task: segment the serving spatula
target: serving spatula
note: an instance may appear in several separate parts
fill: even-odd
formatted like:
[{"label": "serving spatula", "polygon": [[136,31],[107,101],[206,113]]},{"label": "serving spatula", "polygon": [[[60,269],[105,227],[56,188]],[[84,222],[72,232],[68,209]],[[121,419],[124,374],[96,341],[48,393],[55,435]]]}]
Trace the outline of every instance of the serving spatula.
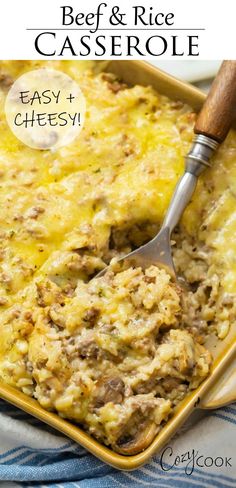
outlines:
[{"label": "serving spatula", "polygon": [[[224,140],[227,135],[232,123],[233,119],[236,114],[236,61],[224,61],[211,87],[210,91],[202,108],[197,118],[194,128],[195,137],[192,148],[186,157],[185,171],[177,184],[160,231],[151,241],[123,257],[118,261],[122,266],[140,266],[144,269],[154,264],[155,265],[166,268],[168,273],[175,279],[176,274],[172,257],[170,240],[172,231],[179,221],[195,190],[197,182],[199,176],[206,168],[211,166],[210,161],[213,154]],[[98,273],[95,278],[100,277],[106,273],[109,266]]]}]

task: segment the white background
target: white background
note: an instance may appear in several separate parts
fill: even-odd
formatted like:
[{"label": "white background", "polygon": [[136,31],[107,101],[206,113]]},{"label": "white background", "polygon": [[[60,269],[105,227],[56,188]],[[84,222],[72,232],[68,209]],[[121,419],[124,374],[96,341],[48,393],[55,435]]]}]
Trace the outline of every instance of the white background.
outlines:
[{"label": "white background", "polygon": [[[180,42],[184,47],[186,43],[185,39],[188,34],[199,34],[199,46],[200,56],[192,58],[183,55],[180,59],[190,59],[194,60],[203,59],[236,59],[235,1],[229,0],[221,2],[215,0],[199,0],[195,1],[187,0],[141,0],[106,0],[108,6],[105,10],[108,14],[112,6],[119,5],[121,12],[127,12],[130,23],[133,17],[132,5],[142,5],[146,7],[153,6],[154,11],[167,13],[172,11],[175,15],[174,28],[203,28],[207,30],[198,32],[178,31],[171,32],[163,31],[152,31],[147,34],[146,30],[135,32],[141,40],[150,35],[166,35],[177,34],[181,37]],[[82,12],[86,13],[95,11],[100,1],[92,0],[1,0],[0,29],[0,59],[38,59],[43,58],[36,51],[34,45],[34,39],[39,32],[26,30],[29,28],[53,29],[62,27],[62,14],[60,6],[65,5],[71,5],[76,13]],[[79,39],[81,35],[90,35],[87,31],[81,32],[77,25],[70,26],[79,30],[71,31],[56,31],[57,40],[52,43],[52,47],[60,50],[65,36],[69,34],[75,48],[79,45]],[[92,37],[106,33],[107,35],[114,34],[121,35],[119,31],[100,31],[95,34],[91,34]],[[101,28],[108,28],[108,18],[104,14]],[[50,59],[66,59],[73,58],[67,49],[66,54],[63,58],[56,56]],[[177,59],[171,57],[170,52],[160,57],[151,59]],[[131,32],[125,31],[122,35],[135,34],[131,27]],[[80,59],[92,59],[95,55],[91,55]],[[109,59],[109,51],[103,58]],[[123,55],[114,59],[124,59]],[[138,54],[132,59],[138,59]]]}]

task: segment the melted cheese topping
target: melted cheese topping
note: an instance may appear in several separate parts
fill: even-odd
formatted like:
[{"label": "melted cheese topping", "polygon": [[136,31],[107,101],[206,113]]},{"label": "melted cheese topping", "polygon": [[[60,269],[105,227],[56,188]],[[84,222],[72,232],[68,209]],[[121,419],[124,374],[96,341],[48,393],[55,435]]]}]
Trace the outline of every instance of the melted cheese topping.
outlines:
[{"label": "melted cheese topping", "polygon": [[[95,75],[89,70],[90,64],[81,67],[79,63],[66,62],[56,63],[52,66],[63,70],[79,82],[87,101],[86,123],[81,134],[74,143],[55,152],[33,150],[20,143],[10,131],[6,123],[3,108],[6,90],[1,89],[1,128],[0,151],[1,177],[0,197],[1,205],[4,210],[0,216],[2,252],[3,257],[2,266],[1,295],[2,302],[6,299],[9,306],[14,300],[15,295],[27,285],[43,266],[46,273],[54,252],[75,248],[81,237],[80,227],[86,222],[92,225],[97,239],[105,242],[112,226],[119,225],[129,221],[161,221],[175,184],[183,169],[183,157],[189,147],[191,132],[189,124],[193,116],[187,107],[169,101],[164,97],[157,95],[152,89],[138,86],[116,92],[112,90],[112,83],[106,75]],[[25,71],[45,64],[37,62],[20,62],[6,63],[2,62],[2,77],[8,77],[4,84]]]}]

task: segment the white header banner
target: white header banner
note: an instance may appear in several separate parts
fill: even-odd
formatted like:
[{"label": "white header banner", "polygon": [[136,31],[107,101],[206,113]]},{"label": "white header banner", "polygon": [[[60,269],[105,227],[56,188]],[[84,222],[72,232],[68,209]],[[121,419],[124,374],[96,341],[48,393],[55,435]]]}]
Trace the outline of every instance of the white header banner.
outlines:
[{"label": "white header banner", "polygon": [[231,0],[220,2],[213,0],[199,0],[195,2],[188,0],[141,0],[107,0],[103,2],[92,0],[8,0],[1,3],[0,30],[0,59],[142,59],[146,58],[153,59],[236,59],[235,3]]}]

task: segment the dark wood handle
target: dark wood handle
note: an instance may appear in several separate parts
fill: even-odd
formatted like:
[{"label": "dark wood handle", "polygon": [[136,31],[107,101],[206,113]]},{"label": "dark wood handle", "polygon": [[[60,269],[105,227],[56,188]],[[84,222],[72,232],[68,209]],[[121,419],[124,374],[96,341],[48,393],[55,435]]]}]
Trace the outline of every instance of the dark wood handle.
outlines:
[{"label": "dark wood handle", "polygon": [[194,131],[197,134],[202,134],[210,137],[221,143],[226,137],[236,113],[236,61],[224,61],[221,66],[219,71],[213,83],[209,93],[195,124]]}]

